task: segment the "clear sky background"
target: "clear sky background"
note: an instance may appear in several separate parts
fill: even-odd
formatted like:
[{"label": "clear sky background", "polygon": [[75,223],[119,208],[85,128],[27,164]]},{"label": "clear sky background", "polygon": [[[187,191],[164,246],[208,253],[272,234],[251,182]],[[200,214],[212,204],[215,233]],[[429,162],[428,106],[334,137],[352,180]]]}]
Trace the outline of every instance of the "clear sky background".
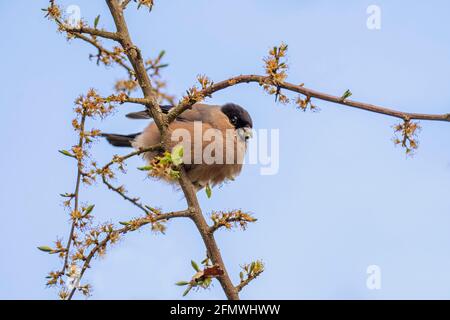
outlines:
[{"label": "clear sky background", "polygon": [[[229,272],[236,283],[240,265],[260,258],[266,263],[266,272],[241,293],[244,299],[339,299],[450,298],[450,124],[423,122],[419,150],[414,158],[406,158],[402,149],[393,145],[393,125],[399,123],[396,119],[318,101],[320,113],[303,113],[290,106],[279,106],[256,85],[243,85],[214,95],[210,103],[236,102],[247,108],[253,116],[255,128],[280,128],[280,169],[277,175],[261,176],[257,165],[246,166],[238,180],[213,191],[213,197],[208,200],[202,191],[199,197],[204,210],[241,208],[253,212],[259,221],[244,231],[219,231],[217,239]],[[414,112],[450,113],[450,37],[448,25],[449,1],[412,2],[408,1],[210,1],[156,0],[153,12],[130,8],[127,17],[133,38],[148,58],[165,48],[170,66],[163,71],[171,91],[179,97],[194,83],[196,75],[202,73],[217,81],[243,73],[264,73],[262,60],[270,47],[284,41],[289,45],[289,81],[338,95],[351,88],[353,99]],[[58,194],[73,191],[75,179],[74,163],[56,151],[77,143],[70,124],[74,99],[93,86],[106,96],[123,73],[121,69],[98,67],[87,59],[94,50],[82,41],[67,42],[40,10],[48,1],[0,1],[0,25],[4,31],[0,53],[2,75],[0,81],[1,190],[0,195],[0,298],[54,299],[57,291],[45,287],[46,272],[60,268],[60,260],[35,249],[69,233],[69,221]],[[166,235],[154,235],[147,229],[128,235],[103,258],[95,261],[84,279],[93,285],[94,299],[152,299],[181,298],[182,288],[172,285],[193,275],[190,259],[201,261],[205,254],[204,246],[192,223],[185,220],[169,221]],[[142,165],[140,158],[129,162],[129,173],[123,180],[130,190],[148,203],[168,211],[185,208],[182,194],[163,184],[146,179],[135,167]],[[82,201],[96,203],[96,221],[121,221],[140,213],[99,184],[81,191]],[[137,132],[145,126],[145,122],[126,120],[124,114],[137,108],[123,105],[115,115],[93,125],[105,131],[125,133]],[[83,17],[92,22],[100,12],[100,26],[111,29],[112,23],[104,1],[73,0],[60,3],[80,5]],[[368,30],[366,8],[371,4],[378,4],[382,11],[382,28],[378,31]],[[366,268],[378,264],[382,274],[382,290],[368,290]],[[101,140],[92,150],[101,164],[119,151]],[[192,292],[187,298],[225,298],[220,285],[215,281],[211,290]]]}]

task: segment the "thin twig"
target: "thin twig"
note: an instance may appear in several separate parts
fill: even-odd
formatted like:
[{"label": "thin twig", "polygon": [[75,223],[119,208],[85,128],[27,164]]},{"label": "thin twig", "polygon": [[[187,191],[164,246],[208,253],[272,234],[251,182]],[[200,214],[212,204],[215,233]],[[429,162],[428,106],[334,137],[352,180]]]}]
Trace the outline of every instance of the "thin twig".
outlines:
[{"label": "thin twig", "polygon": [[[162,144],[160,143],[149,147],[143,148],[141,148],[135,151],[120,157],[120,161],[123,161],[135,156],[140,155],[144,153],[149,152],[160,150],[162,150]],[[115,159],[112,160],[102,167],[102,170],[104,170],[108,168],[115,163],[117,163],[117,160],[113,160]]]},{"label": "thin twig", "polygon": [[[209,231],[209,233],[213,233],[222,228],[227,228],[226,224],[222,223],[215,223],[214,225],[210,226]],[[243,220],[239,218],[231,217],[230,218],[226,218],[225,221],[227,223],[233,223],[242,222]]]},{"label": "thin twig", "polygon": [[261,272],[250,275],[247,279],[246,279],[240,282],[239,285],[236,286],[236,290],[239,292],[253,280],[259,276],[262,272]]},{"label": "thin twig", "polygon": [[102,167],[100,170],[102,178],[102,182],[111,190],[117,193],[122,197],[143,211],[147,214],[148,212],[144,205],[139,202],[138,199],[127,196],[120,187],[114,187],[108,180],[105,173],[107,172],[111,165],[117,163],[117,159],[121,162],[135,156],[140,155],[147,152],[155,151],[161,149],[161,144],[157,144],[150,147],[140,149],[123,156],[116,158],[112,160]]},{"label": "thin twig", "polygon": [[132,1],[130,0],[123,0],[121,5],[123,10],[125,10],[130,2]]},{"label": "thin twig", "polygon": [[[114,53],[100,45],[99,43],[88,37],[82,34],[72,34],[76,37],[89,43],[98,49],[99,52],[103,52],[107,54],[109,56],[114,56]],[[128,72],[130,76],[132,76],[134,72],[133,72],[132,68],[120,60],[113,60],[117,63],[124,68]]]},{"label": "thin twig", "polygon": [[[79,194],[82,175],[82,158],[77,159],[77,173],[75,190],[73,194],[74,204],[73,211],[78,211],[79,203]],[[68,259],[75,229],[76,224],[76,220],[73,218],[72,222],[68,240],[65,249],[65,253],[63,266],[60,272],[61,275],[64,275],[68,265]],[[83,111],[80,123],[80,132],[84,132],[86,117],[86,113]],[[81,149],[83,148],[84,140],[83,136],[80,133],[79,141],[77,146]]]},{"label": "thin twig", "polygon": [[120,41],[120,37],[118,33],[114,32],[111,32],[99,29],[87,27],[85,26],[75,27],[71,27],[67,25],[60,19],[56,17],[55,16],[55,20],[57,23],[61,28],[63,30],[71,34],[86,34],[116,41]]}]

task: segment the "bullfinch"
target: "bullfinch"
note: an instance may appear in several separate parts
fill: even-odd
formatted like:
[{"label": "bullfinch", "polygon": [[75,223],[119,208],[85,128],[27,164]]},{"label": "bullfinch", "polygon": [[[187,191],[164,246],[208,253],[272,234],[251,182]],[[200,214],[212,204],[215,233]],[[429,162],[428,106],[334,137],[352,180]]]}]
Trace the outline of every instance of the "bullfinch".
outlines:
[{"label": "bullfinch", "polygon": [[[243,161],[247,147],[247,140],[252,137],[253,122],[249,113],[242,107],[236,104],[230,103],[222,105],[211,105],[197,103],[177,117],[169,126],[163,141],[169,152],[178,145],[183,145],[183,165],[189,178],[198,191],[208,185],[213,186],[218,185],[227,180],[232,180],[239,175],[242,169]],[[128,135],[102,133],[110,144],[119,147],[131,147],[138,149],[148,148],[161,142],[161,135],[155,123],[151,122],[142,132]],[[126,114],[129,119],[151,119],[149,113],[145,110]],[[161,151],[145,152],[142,157],[150,163],[157,156],[162,155]],[[165,113],[169,112],[172,106],[161,106],[161,110]]]}]

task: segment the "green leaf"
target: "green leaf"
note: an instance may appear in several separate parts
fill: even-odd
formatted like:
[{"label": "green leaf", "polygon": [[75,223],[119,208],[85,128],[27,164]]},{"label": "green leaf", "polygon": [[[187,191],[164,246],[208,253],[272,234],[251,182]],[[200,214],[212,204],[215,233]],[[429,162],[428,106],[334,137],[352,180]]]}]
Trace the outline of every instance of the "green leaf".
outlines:
[{"label": "green leaf", "polygon": [[152,212],[152,213],[157,214],[161,214],[161,211],[156,208],[148,206],[149,205],[145,205],[145,208]]},{"label": "green leaf", "polygon": [[96,30],[100,19],[100,15],[98,15],[95,19],[94,23],[94,27]]},{"label": "green leaf", "polygon": [[344,100],[350,97],[351,95],[352,97],[352,92],[350,90],[346,90],[343,95],[342,94],[341,100]]},{"label": "green leaf", "polygon": [[203,281],[202,286],[205,288],[209,287],[212,281],[212,278],[207,278]]},{"label": "green leaf", "polygon": [[189,282],[185,281],[180,281],[176,283],[175,284],[175,285],[180,286],[184,286],[189,284]]},{"label": "green leaf", "polygon": [[64,155],[69,157],[76,158],[73,154],[66,150],[59,150],[57,151]]},{"label": "green leaf", "polygon": [[85,210],[85,213],[86,215],[92,212],[95,206],[96,205],[92,205],[88,206]]},{"label": "green leaf", "polygon": [[199,267],[195,261],[191,260],[191,265],[194,269],[195,271],[200,272],[200,268]]},{"label": "green leaf", "polygon": [[152,170],[152,166],[142,166],[144,167],[139,167],[136,169],[143,171],[148,171]]},{"label": "green leaf", "polygon": [[165,50],[162,50],[159,54],[157,59],[159,60],[162,59],[162,58],[165,54],[166,53]]},{"label": "green leaf", "polygon": [[162,64],[160,65],[159,65],[155,68],[161,68],[159,69],[164,68],[165,68],[169,66],[169,64]]},{"label": "green leaf", "polygon": [[253,271],[255,267],[255,262],[252,262],[250,266],[249,272],[250,274],[254,272]]},{"label": "green leaf", "polygon": [[125,222],[122,221],[118,223],[125,226],[127,226],[129,225],[129,222]]},{"label": "green leaf", "polygon": [[65,194],[60,194],[61,197],[72,198],[76,195],[72,193],[63,193]]},{"label": "green leaf", "polygon": [[192,288],[192,286],[188,286],[186,290],[184,291],[183,296],[185,296],[189,293]]},{"label": "green leaf", "polygon": [[176,166],[177,166],[183,163],[183,160],[184,150],[182,145],[176,145],[172,150],[171,155],[172,163]]},{"label": "green leaf", "polygon": [[211,188],[209,184],[207,184],[205,190],[206,194],[208,198],[211,198],[212,194],[212,192]]},{"label": "green leaf", "polygon": [[170,177],[175,180],[180,178],[180,171],[176,170],[174,170],[170,168],[169,171],[170,169],[169,173]]},{"label": "green leaf", "polygon": [[52,252],[53,250],[51,247],[47,246],[41,246],[36,248],[38,248],[38,249],[44,252]]}]

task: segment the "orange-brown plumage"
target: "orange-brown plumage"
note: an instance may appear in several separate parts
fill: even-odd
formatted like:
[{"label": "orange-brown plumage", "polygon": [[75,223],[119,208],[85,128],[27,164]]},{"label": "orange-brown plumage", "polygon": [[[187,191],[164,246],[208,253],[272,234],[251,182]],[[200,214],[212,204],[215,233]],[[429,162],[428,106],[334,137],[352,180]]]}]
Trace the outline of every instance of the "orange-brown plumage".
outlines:
[{"label": "orange-brown plumage", "polygon": [[[207,184],[214,185],[220,184],[226,180],[232,180],[241,172],[248,136],[243,136],[242,132],[249,132],[252,126],[252,121],[247,111],[241,107],[233,104],[229,104],[222,106],[215,106],[203,104],[195,104],[191,109],[186,111],[169,125],[168,131],[164,143],[170,152],[176,145],[181,144],[184,150],[183,163],[189,178],[199,190]],[[104,134],[110,143],[117,146],[131,146],[137,149],[149,147],[161,142],[161,136],[156,124],[152,122],[139,134],[126,136],[109,134]],[[149,117],[146,111],[129,114],[128,118],[141,119]],[[146,152],[143,157],[149,162],[160,153],[157,152]]]}]

